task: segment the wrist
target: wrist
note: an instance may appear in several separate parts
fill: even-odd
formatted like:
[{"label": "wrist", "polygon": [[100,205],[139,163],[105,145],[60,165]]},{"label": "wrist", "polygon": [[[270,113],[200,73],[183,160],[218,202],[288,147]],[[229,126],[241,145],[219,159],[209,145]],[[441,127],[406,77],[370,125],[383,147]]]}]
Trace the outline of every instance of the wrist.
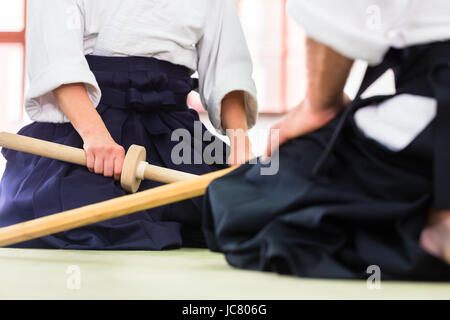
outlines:
[{"label": "wrist", "polygon": [[95,137],[102,137],[100,136],[106,137],[104,136],[110,137],[110,133],[109,132],[104,125],[102,126],[86,126],[78,130],[77,130],[84,142],[85,141],[91,139]]}]

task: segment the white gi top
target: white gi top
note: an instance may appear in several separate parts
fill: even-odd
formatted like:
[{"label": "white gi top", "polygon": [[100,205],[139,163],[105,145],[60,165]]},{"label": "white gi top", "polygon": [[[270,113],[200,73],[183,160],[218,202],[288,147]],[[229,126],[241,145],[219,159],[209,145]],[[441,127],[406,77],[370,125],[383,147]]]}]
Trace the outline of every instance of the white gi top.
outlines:
[{"label": "white gi top", "polygon": [[[416,0],[347,0],[343,1],[329,0],[289,0],[288,11],[295,21],[302,25],[310,37],[331,47],[349,58],[366,60],[372,65],[379,64],[390,47],[401,48],[407,47],[412,45],[450,39],[450,0],[430,0],[426,1]],[[365,107],[356,112],[355,120],[359,128],[369,137],[374,139],[390,149],[396,151],[402,150],[415,139],[434,118],[436,114],[437,104],[436,100],[431,98],[402,94],[380,104]]]},{"label": "white gi top", "polygon": [[136,56],[153,57],[188,67],[199,74],[200,85],[199,92],[213,124],[217,129],[221,130],[221,102],[225,95],[236,90],[244,90],[248,125],[253,126],[257,117],[256,89],[252,76],[252,65],[250,56],[240,23],[235,0],[38,0],[28,0],[27,37],[27,63],[30,87],[26,97],[26,111],[33,121],[61,123],[69,121],[61,111],[52,91],[63,84],[84,82],[92,101],[96,107],[101,99],[101,93],[95,78],[88,66],[85,55],[89,54],[105,56]]}]

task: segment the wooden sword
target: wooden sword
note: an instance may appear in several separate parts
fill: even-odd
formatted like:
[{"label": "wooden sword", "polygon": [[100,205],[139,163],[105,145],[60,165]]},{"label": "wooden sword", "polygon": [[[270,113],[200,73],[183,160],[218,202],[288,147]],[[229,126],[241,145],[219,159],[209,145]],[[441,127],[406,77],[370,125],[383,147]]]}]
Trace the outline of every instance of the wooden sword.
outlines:
[{"label": "wooden sword", "polygon": [[[163,183],[170,183],[192,179],[199,176],[196,175],[152,165],[146,162],[146,150],[143,146],[132,145],[128,150],[124,161],[121,178],[121,186],[127,191],[131,193],[136,193],[140,185],[143,180],[151,180]],[[81,149],[59,144],[38,139],[20,135],[4,132],[0,132],[0,146],[5,148],[66,162],[83,166],[87,166],[86,152]]]},{"label": "wooden sword", "polygon": [[41,237],[87,225],[111,219],[188,199],[203,195],[212,181],[229,173],[236,168],[229,168],[200,176],[187,180],[173,183],[106,201],[36,219],[6,227],[0,229],[0,247],[7,246]]}]

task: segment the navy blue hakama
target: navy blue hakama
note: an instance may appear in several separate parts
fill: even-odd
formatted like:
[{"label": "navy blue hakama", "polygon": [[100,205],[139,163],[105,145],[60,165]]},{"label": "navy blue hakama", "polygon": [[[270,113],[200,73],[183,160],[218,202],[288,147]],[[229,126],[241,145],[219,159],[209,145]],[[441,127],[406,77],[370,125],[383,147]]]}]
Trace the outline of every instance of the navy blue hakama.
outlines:
[{"label": "navy blue hakama", "polygon": [[[206,128],[200,124],[197,112],[187,107],[186,102],[187,95],[194,89],[196,82],[190,76],[191,72],[187,68],[151,58],[131,57],[109,57],[87,56],[87,60],[101,88],[102,98],[97,109],[114,140],[127,150],[133,143],[147,148],[147,161],[152,164],[195,174],[205,174],[225,167],[226,146],[224,145],[221,163],[209,165],[204,162],[194,164],[195,153],[201,153],[209,143],[194,141],[195,121],[204,135]],[[0,226],[2,227],[126,195],[119,182],[91,173],[86,168],[3,148],[2,152],[7,161],[6,169],[0,185]],[[184,246],[204,247],[204,238],[200,227],[202,199],[197,198],[137,213],[18,244],[12,247],[33,248],[99,249],[130,249],[155,250],[177,248]],[[83,141],[70,123],[45,123],[35,122],[20,130],[19,134],[79,148],[83,148]],[[172,132],[179,128],[188,130],[192,137],[191,146],[192,164],[174,164],[171,158],[172,148],[180,142],[171,140]],[[143,181],[140,191],[159,186],[157,182]]]}]

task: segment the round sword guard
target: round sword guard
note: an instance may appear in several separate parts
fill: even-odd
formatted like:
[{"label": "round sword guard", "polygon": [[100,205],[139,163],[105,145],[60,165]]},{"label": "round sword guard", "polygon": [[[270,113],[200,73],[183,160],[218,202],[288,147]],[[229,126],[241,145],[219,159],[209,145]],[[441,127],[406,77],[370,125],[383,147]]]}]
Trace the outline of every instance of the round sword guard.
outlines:
[{"label": "round sword guard", "polygon": [[128,149],[124,162],[121,177],[121,185],[123,189],[131,193],[136,193],[138,190],[142,181],[141,177],[137,176],[138,169],[142,162],[146,162],[146,150],[143,146],[133,145]]}]

